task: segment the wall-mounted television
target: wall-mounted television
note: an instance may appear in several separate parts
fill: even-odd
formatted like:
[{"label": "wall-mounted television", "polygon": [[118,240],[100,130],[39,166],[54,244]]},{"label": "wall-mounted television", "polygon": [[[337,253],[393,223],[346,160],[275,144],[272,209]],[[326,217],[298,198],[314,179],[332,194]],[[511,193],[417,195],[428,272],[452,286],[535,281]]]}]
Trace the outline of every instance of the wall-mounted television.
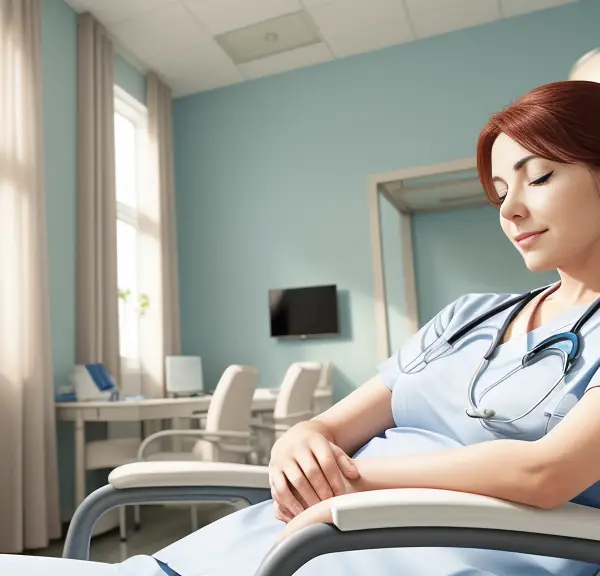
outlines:
[{"label": "wall-mounted television", "polygon": [[271,336],[277,338],[302,338],[329,337],[339,335],[338,302],[337,289],[336,285],[320,285],[282,289],[270,289],[269,294],[270,330]]}]

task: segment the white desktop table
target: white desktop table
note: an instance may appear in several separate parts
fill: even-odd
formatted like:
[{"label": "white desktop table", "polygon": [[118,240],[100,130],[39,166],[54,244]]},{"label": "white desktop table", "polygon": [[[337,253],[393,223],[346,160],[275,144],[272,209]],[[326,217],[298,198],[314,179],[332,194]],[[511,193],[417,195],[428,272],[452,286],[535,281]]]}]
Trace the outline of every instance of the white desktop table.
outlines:
[{"label": "white desktop table", "polygon": [[[208,394],[203,396],[180,398],[161,398],[112,401],[92,401],[55,403],[57,418],[62,421],[70,421],[75,423],[75,507],[82,502],[86,494],[85,479],[86,475],[85,422],[138,422],[168,419],[193,418],[208,412],[212,396]],[[279,389],[275,388],[256,388],[252,405],[252,412],[270,412],[274,409]],[[314,393],[315,413],[320,413],[332,403],[332,390],[328,388],[319,388]]]}]

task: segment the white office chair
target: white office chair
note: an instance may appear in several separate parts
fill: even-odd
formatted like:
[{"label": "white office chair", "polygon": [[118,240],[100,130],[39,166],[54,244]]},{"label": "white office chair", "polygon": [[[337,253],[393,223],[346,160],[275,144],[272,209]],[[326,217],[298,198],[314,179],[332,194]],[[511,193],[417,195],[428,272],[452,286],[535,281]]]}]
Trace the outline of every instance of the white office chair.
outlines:
[{"label": "white office chair", "polygon": [[332,389],[333,369],[333,364],[330,360],[322,364],[322,370],[320,379],[317,388],[322,389]]},{"label": "white office chair", "polygon": [[[137,455],[139,461],[193,461],[243,463],[250,463],[254,449],[250,427],[250,422],[252,402],[258,379],[258,372],[255,367],[232,365],[225,370],[218,383],[213,394],[203,429],[162,430],[149,436],[141,443]],[[164,451],[150,452],[149,448],[160,440],[175,437],[193,439],[192,444],[187,451]],[[196,530],[198,525],[197,506],[191,508],[192,530]],[[135,507],[135,522],[139,528],[139,507]],[[199,414],[199,418],[205,417]]]},{"label": "white office chair", "polygon": [[267,464],[272,446],[279,437],[295,424],[312,418],[314,414],[314,393],[322,378],[323,367],[320,363],[308,362],[299,362],[291,364],[286,373],[278,394],[272,417],[265,416],[260,420],[252,420],[251,426],[257,433],[257,449],[258,461],[263,464]]}]

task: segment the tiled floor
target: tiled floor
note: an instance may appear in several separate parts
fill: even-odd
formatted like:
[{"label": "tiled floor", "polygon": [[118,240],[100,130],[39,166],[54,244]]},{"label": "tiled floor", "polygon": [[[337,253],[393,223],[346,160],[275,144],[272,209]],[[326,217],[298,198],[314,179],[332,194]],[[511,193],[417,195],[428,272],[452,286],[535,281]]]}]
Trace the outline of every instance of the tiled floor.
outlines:
[{"label": "tiled floor", "polygon": [[[132,519],[128,520],[130,528],[126,544],[120,541],[118,530],[113,531],[93,538],[91,543],[90,554],[92,560],[110,563],[120,562],[132,556],[142,554],[152,554],[189,534],[191,530],[190,511],[188,507],[181,507],[143,506],[142,511],[142,527],[138,532],[134,531]],[[211,510],[203,509],[199,515],[200,526],[230,512],[232,508],[219,507]],[[64,541],[56,541],[48,548],[31,552],[31,555],[61,557]]]}]

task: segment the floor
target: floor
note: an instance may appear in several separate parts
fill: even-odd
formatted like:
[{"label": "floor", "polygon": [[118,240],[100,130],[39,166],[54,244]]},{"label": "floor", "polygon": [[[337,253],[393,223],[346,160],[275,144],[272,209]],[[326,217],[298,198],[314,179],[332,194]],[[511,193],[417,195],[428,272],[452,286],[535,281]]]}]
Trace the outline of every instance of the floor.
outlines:
[{"label": "floor", "polygon": [[[143,506],[142,511],[142,528],[138,531],[133,530],[133,517],[128,518],[130,528],[127,542],[121,542],[118,529],[95,537],[91,540],[90,553],[91,560],[109,563],[116,563],[135,555],[152,554],[191,533],[191,519],[189,507],[161,506]],[[199,525],[201,526],[231,512],[233,508],[220,506],[215,508],[202,510],[199,515]],[[32,555],[58,557],[62,556],[64,540],[53,542],[51,546],[45,549],[33,551],[28,553]]]}]

